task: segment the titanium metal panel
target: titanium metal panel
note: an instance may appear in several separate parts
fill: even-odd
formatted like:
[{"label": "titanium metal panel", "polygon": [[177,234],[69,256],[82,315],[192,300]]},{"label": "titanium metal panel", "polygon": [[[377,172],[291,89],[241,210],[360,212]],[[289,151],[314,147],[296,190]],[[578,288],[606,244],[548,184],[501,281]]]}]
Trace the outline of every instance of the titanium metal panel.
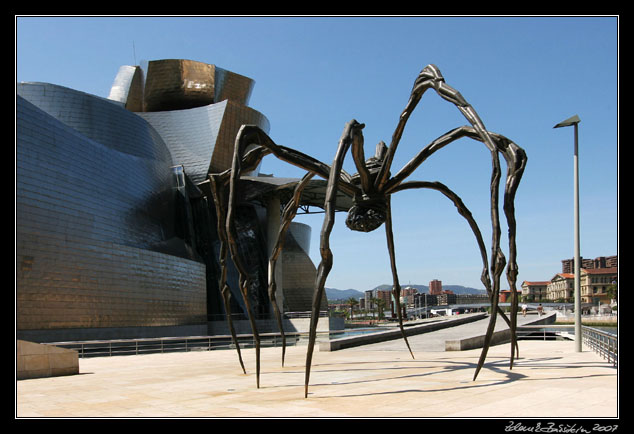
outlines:
[{"label": "titanium metal panel", "polygon": [[160,135],[169,148],[173,157],[174,165],[183,165],[186,173],[194,183],[199,183],[206,178],[225,112],[227,101],[201,107],[183,110],[137,113],[138,116],[146,120]]},{"label": "titanium metal panel", "polygon": [[[122,152],[83,135],[78,130],[92,131],[91,126],[74,124],[77,129],[67,126],[17,95],[16,106],[16,293],[17,331],[91,327],[169,326],[204,322],[206,313],[206,293],[205,266],[198,262],[151,250],[170,240],[170,215],[173,211],[172,175],[169,162]],[[166,154],[145,149],[142,142],[133,150],[151,156]],[[56,97],[60,111],[73,111]],[[74,107],[74,98],[70,98],[69,106]],[[135,116],[118,106],[119,111]],[[103,132],[94,136],[108,136]],[[102,118],[94,124],[104,123]]]},{"label": "titanium metal panel", "polygon": [[254,80],[236,73],[215,66],[215,94],[214,101],[219,102],[227,99],[241,105],[247,106],[255,83]]},{"label": "titanium metal panel", "polygon": [[187,109],[210,104],[214,102],[214,66],[200,62],[182,59],[165,59],[152,61],[148,63],[144,94],[145,105],[144,109],[149,112]]},{"label": "titanium metal panel", "polygon": [[127,109],[133,112],[143,111],[143,73],[139,67],[123,65],[119,70],[111,89],[108,99],[122,103]]},{"label": "titanium metal panel", "polygon": [[151,124],[164,140],[171,152],[175,165],[183,165],[186,173],[195,184],[204,182],[209,172],[219,172],[230,168],[235,139],[239,129],[244,124],[254,124],[260,126],[264,131],[269,131],[269,122],[262,114],[251,108],[237,104],[229,100],[225,100],[219,103],[190,109],[169,111],[136,113]]},{"label": "titanium metal panel", "polygon": [[17,94],[21,96],[50,115],[89,138],[115,150],[142,158],[159,160],[171,165],[172,159],[169,151],[158,133],[145,121],[135,114],[123,108],[113,101],[64,87],[47,83],[17,83]]}]

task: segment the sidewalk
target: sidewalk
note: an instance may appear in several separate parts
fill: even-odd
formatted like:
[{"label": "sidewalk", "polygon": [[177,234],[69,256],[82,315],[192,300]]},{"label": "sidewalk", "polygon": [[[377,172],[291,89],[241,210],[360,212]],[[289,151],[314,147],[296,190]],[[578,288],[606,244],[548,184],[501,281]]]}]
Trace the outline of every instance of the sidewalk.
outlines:
[{"label": "sidewalk", "polygon": [[399,418],[610,418],[618,417],[618,370],[589,350],[575,352],[573,341],[520,341],[520,356],[512,370],[508,369],[510,344],[491,347],[485,364],[476,381],[472,381],[480,350],[443,352],[414,350],[414,361],[403,343],[401,351],[392,347],[388,350],[354,349],[326,352],[315,351],[308,398],[304,398],[304,378],[305,346],[287,347],[286,366],[281,368],[281,348],[262,348],[261,388],[256,389],[254,349],[242,350],[248,375],[242,374],[235,351],[225,350],[80,359],[80,375],[16,381],[16,418],[91,418],[129,417],[134,418],[205,418],[209,417],[254,418],[386,417]]}]

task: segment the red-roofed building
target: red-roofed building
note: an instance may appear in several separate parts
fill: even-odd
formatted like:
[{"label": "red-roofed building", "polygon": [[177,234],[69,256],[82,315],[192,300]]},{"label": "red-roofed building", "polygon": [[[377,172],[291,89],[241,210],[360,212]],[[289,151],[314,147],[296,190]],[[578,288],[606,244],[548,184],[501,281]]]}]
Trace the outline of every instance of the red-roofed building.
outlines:
[{"label": "red-roofed building", "polygon": [[557,273],[551,280],[547,288],[547,299],[550,301],[572,301],[574,296],[574,274],[568,273]]},{"label": "red-roofed building", "polygon": [[527,302],[536,301],[545,301],[547,298],[547,287],[552,282],[548,281],[524,281],[521,286],[522,288],[522,300]]}]

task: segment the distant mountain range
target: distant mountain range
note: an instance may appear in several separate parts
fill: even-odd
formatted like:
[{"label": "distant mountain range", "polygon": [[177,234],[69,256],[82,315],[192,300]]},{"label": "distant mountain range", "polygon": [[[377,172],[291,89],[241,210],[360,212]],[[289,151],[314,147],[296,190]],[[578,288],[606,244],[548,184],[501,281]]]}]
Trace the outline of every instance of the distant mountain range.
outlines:
[{"label": "distant mountain range", "polygon": [[[352,297],[357,299],[365,297],[365,292],[352,289],[341,290],[333,288],[325,288],[328,301],[337,300],[346,300]],[[459,285],[442,285],[443,290],[449,290],[456,294],[486,294],[486,290],[467,287]],[[417,289],[419,293],[429,293],[429,286],[425,285],[415,285],[410,284],[406,285],[402,285],[402,288],[409,287]],[[385,284],[378,286],[372,289],[387,290],[391,290],[392,285]]]}]

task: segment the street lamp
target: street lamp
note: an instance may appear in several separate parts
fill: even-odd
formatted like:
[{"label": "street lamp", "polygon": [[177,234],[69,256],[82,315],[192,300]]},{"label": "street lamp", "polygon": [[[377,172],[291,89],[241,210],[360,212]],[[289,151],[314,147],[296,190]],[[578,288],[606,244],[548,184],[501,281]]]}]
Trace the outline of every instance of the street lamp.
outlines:
[{"label": "street lamp", "polygon": [[553,127],[558,128],[570,126],[574,126],[574,251],[574,295],[575,317],[575,337],[576,351],[581,353],[582,349],[581,322],[580,266],[580,246],[579,223],[579,179],[578,156],[578,125],[581,119],[576,115],[563,121]]}]

